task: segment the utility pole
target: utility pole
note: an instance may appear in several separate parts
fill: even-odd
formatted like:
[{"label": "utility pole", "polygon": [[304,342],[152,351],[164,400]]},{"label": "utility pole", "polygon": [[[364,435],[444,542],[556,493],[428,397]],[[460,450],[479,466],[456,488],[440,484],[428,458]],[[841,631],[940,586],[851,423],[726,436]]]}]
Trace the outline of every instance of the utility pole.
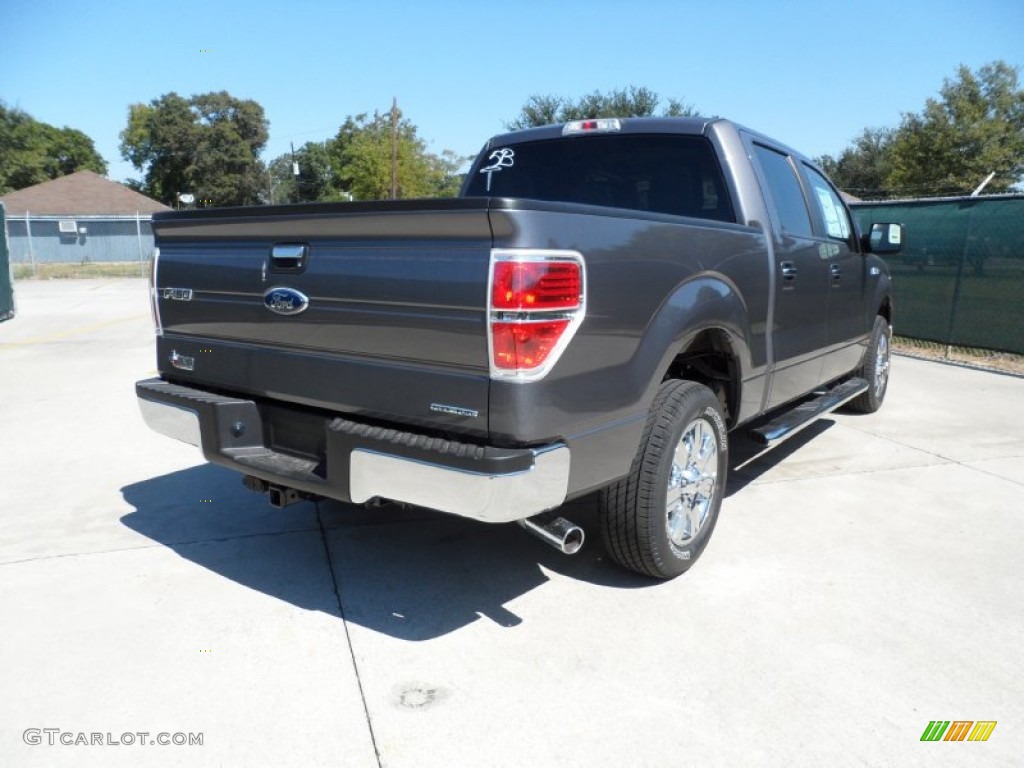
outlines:
[{"label": "utility pole", "polygon": [[299,181],[300,169],[295,157],[294,143],[290,141],[292,164],[292,171],[295,183],[295,196],[296,202],[302,202],[302,197],[299,186]]},{"label": "utility pole", "polygon": [[397,199],[397,172],[398,150],[398,114],[397,97],[393,97],[393,104],[391,112],[391,182],[390,199],[394,200]]}]

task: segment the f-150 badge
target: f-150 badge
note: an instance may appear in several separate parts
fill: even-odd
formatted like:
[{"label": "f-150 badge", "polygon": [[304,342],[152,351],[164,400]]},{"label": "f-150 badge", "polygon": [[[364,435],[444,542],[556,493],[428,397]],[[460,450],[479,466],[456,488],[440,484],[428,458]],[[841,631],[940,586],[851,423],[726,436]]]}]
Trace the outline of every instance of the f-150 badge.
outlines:
[{"label": "f-150 badge", "polygon": [[299,291],[288,287],[276,287],[268,290],[264,295],[263,304],[271,311],[281,315],[296,315],[306,310],[309,304],[309,298]]}]

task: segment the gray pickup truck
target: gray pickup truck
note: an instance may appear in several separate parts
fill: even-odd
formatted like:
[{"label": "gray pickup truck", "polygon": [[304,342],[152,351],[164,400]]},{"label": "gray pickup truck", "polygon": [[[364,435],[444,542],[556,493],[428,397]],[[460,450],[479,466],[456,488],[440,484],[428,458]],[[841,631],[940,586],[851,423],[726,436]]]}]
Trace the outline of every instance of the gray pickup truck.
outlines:
[{"label": "gray pickup truck", "polygon": [[901,225],[880,222],[861,237],[836,189],[813,163],[785,146],[726,120],[685,119],[594,119],[512,133],[491,139],[473,164],[459,199],[212,209],[156,214],[152,286],[159,377],[136,383],[145,422],[164,434],[199,446],[206,460],[241,472],[249,489],[267,493],[275,507],[320,496],[358,504],[388,499],[492,523],[516,522],[568,553],[580,548],[584,532],[554,511],[566,501],[600,490],[603,535],[609,555],[622,566],[656,578],[674,578],[698,560],[715,526],[726,483],[728,432],[742,427],[769,446],[842,404],[868,413],[880,407],[887,388],[892,310],[889,272],[877,255],[900,250]]}]

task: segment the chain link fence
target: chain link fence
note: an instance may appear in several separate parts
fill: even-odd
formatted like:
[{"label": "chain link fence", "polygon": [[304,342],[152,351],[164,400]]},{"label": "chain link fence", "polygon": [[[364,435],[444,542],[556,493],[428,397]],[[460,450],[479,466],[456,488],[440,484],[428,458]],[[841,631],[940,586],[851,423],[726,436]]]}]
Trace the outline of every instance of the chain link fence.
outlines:
[{"label": "chain link fence", "polygon": [[967,197],[932,200],[855,203],[850,207],[862,232],[869,231],[873,222],[895,222],[905,224],[903,252],[887,259],[893,278],[895,329],[900,336],[947,345],[1024,354],[1024,194],[973,198]]},{"label": "chain link fence", "polygon": [[5,225],[10,251],[10,258],[15,277],[41,274],[63,274],[68,271],[58,266],[92,267],[97,275],[99,265],[112,265],[111,274],[145,274],[147,262],[154,246],[150,215],[120,216],[46,216],[29,214],[6,218]]}]

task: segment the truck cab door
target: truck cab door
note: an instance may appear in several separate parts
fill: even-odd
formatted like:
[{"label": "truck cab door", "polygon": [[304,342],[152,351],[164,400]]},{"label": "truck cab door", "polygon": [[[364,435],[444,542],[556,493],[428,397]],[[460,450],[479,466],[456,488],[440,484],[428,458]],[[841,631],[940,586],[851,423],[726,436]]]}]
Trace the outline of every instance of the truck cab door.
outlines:
[{"label": "truck cab door", "polygon": [[766,407],[770,409],[806,394],[823,383],[822,356],[828,342],[829,264],[821,258],[805,196],[794,160],[785,152],[754,139],[750,145],[771,218],[774,256],[775,283],[774,314],[771,330],[775,363]]},{"label": "truck cab door", "polygon": [[865,341],[872,328],[874,318],[867,308],[865,261],[859,250],[855,230],[850,216],[837,191],[821,173],[806,163],[802,163],[802,169],[809,189],[819,250],[823,262],[827,264],[829,281],[827,351],[823,361],[823,379],[830,380],[843,376],[857,367],[863,355]]}]

